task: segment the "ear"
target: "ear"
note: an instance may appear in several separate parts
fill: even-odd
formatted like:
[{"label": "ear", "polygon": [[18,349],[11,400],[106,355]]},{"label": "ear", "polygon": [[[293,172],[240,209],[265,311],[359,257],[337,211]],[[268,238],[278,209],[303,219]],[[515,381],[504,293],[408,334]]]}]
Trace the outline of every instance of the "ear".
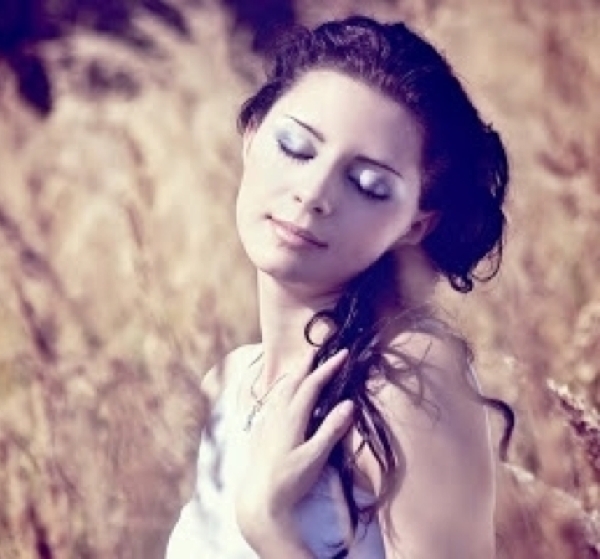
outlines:
[{"label": "ear", "polygon": [[439,213],[434,211],[419,211],[409,229],[395,244],[396,247],[404,245],[419,245],[424,238],[435,228],[439,220]]}]

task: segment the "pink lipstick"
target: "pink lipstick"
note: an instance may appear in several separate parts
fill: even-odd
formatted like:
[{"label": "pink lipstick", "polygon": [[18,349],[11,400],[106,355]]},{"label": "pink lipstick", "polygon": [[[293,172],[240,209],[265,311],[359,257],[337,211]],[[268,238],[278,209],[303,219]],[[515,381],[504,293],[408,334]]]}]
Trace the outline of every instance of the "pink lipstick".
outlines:
[{"label": "pink lipstick", "polygon": [[311,247],[326,248],[327,244],[307,229],[299,227],[292,223],[272,217],[270,217],[274,231],[277,236],[282,242],[295,248]]}]

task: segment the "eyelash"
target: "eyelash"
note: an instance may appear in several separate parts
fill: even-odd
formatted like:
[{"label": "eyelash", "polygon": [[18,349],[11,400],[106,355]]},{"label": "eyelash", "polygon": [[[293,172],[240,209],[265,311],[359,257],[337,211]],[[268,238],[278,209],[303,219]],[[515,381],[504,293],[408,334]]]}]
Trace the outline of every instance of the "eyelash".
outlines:
[{"label": "eyelash", "polygon": [[[287,157],[298,164],[305,164],[315,156],[312,155],[308,155],[295,152],[286,146],[284,142],[278,139],[277,143],[279,150]],[[350,182],[356,187],[360,194],[374,201],[385,201],[389,199],[389,195],[385,194],[384,195],[378,194],[374,191],[369,190],[362,187],[359,182],[349,178]]]},{"label": "eyelash", "polygon": [[353,182],[357,187],[362,194],[371,199],[375,201],[385,201],[389,199],[389,195],[385,194],[379,194],[374,191],[364,189],[359,185],[353,181]]},{"label": "eyelash", "polygon": [[278,139],[277,143],[280,150],[285,156],[300,164],[308,162],[314,156],[299,153],[295,152],[286,146],[285,143]]}]

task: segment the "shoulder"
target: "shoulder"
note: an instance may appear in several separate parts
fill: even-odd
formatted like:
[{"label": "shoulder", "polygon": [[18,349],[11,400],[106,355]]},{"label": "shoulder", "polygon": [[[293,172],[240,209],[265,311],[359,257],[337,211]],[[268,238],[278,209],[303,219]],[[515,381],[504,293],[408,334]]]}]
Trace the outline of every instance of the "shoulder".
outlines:
[{"label": "shoulder", "polygon": [[[403,549],[408,557],[483,557],[479,550],[493,548],[494,469],[486,409],[475,399],[476,386],[464,346],[457,338],[450,336],[437,336],[414,332],[401,334],[390,342],[385,352],[386,374],[373,380],[370,386],[371,399],[388,427],[398,464],[397,479],[382,510],[384,524],[402,535]],[[374,455],[366,448],[358,455],[357,464],[361,477],[366,478],[376,494],[382,487],[381,471]],[[356,448],[356,433],[352,444]],[[479,554],[470,553],[476,548]]]},{"label": "shoulder", "polygon": [[398,398],[405,400],[406,404],[400,408],[408,413],[423,417],[429,423],[441,423],[440,428],[459,427],[462,419],[473,414],[482,419],[487,415],[474,396],[480,391],[470,363],[470,353],[465,343],[457,335],[441,332],[432,334],[421,332],[402,332],[386,343],[382,354],[383,360],[384,374],[373,378],[369,385],[375,404],[379,403],[383,412],[388,407],[384,404],[391,398],[398,406]]},{"label": "shoulder", "polygon": [[262,344],[246,344],[236,348],[229,352],[214,365],[204,376],[202,380],[202,389],[205,395],[211,403],[215,401],[226,385],[234,381],[241,370],[251,364],[253,360],[257,359],[262,350]]}]

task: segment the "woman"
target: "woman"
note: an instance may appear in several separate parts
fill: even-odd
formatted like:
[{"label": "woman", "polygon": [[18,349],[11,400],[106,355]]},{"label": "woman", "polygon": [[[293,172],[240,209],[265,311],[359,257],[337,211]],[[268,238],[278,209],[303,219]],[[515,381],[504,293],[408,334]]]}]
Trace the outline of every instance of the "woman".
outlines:
[{"label": "woman", "polygon": [[[484,124],[441,54],[403,24],[382,24],[360,16],[308,29],[293,30],[275,53],[275,63],[264,86],[241,108],[240,123],[243,134],[243,175],[237,203],[237,230],[258,277],[261,343],[236,349],[204,382],[215,407],[199,453],[197,495],[183,510],[169,541],[167,558],[323,558],[327,557],[432,559],[487,558],[494,556],[494,471],[486,409],[501,409],[508,421],[503,446],[510,435],[513,417],[508,405],[480,396],[466,343],[438,318],[429,298],[439,276],[463,293],[471,290],[475,279],[490,279],[499,267],[505,221],[502,209],[508,177],[506,155],[497,133]],[[476,277],[475,268],[485,259],[488,273]]]}]

